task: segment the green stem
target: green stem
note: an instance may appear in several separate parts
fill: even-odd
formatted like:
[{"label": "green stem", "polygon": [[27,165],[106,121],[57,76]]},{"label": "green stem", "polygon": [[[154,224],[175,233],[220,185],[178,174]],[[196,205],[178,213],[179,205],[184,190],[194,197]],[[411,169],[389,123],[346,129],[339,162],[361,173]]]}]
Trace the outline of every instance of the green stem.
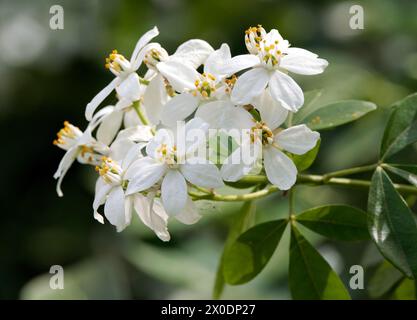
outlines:
[{"label": "green stem", "polygon": [[150,81],[147,80],[143,78],[140,78],[139,82],[141,83],[139,84],[148,85],[149,85]]},{"label": "green stem", "polygon": [[372,165],[367,165],[358,167],[350,168],[336,171],[328,173],[323,176],[325,181],[331,179],[329,178],[339,177],[356,174],[359,173],[371,171],[375,170],[378,165],[379,164],[370,164]]},{"label": "green stem", "polygon": [[[296,185],[300,185],[304,184],[311,185],[326,185],[341,186],[362,188],[366,189],[370,187],[371,183],[370,181],[366,180],[353,179],[337,177],[326,179],[324,175],[299,174]],[[198,193],[190,192],[189,194],[196,200],[204,200],[202,199],[217,201],[245,201],[252,200],[264,197],[274,192],[280,191],[277,187],[271,186],[267,188],[247,194],[231,195],[222,195],[214,192],[206,193]],[[251,175],[242,178],[239,182],[239,186],[252,186],[255,184],[268,183],[267,177],[262,175]],[[417,195],[417,188],[413,186],[401,184],[394,184],[394,187],[401,193],[406,195],[410,194]]]},{"label": "green stem", "polygon": [[287,126],[290,127],[292,126],[293,118],[293,112],[289,112],[287,120]]},{"label": "green stem", "polygon": [[205,194],[194,193],[190,191],[189,194],[191,196],[196,200],[204,200],[223,201],[227,202],[244,201],[248,201],[262,198],[270,194],[280,190],[275,186],[270,186],[270,187],[257,191],[245,194],[241,194],[223,195],[213,192]]},{"label": "green stem", "polygon": [[143,125],[149,125],[149,121],[145,115],[144,115],[140,106],[140,102],[139,101],[135,101],[133,104],[133,107],[137,114],[139,118]]},{"label": "green stem", "polygon": [[293,188],[289,190],[289,195],[288,199],[289,203],[289,217],[293,216],[295,213],[294,203],[295,189],[295,185]]}]

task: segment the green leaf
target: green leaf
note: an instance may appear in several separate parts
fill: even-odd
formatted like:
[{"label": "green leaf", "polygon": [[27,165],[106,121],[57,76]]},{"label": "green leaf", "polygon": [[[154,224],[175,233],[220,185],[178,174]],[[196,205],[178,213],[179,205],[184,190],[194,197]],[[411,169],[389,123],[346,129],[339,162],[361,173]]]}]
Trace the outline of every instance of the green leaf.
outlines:
[{"label": "green leaf", "polygon": [[392,107],[392,112],[385,128],[380,151],[380,159],[386,159],[400,151],[407,146],[417,141],[417,94],[413,94],[396,103]]},{"label": "green leaf", "polygon": [[404,200],[395,188],[391,180],[382,168],[377,168],[373,176],[369,193],[368,206],[368,227],[372,238],[383,255],[395,266],[408,276],[417,278],[417,227],[411,211]]},{"label": "green leaf", "polygon": [[288,222],[288,220],[280,219],[259,224],[248,230],[238,237],[234,243],[225,251],[224,259],[223,272],[225,280],[228,284],[236,285],[245,283],[251,280],[260,273],[269,261],[275,250],[280,240]]},{"label": "green leaf", "polygon": [[312,112],[301,121],[313,130],[329,129],[344,124],[354,121],[368,113],[376,109],[376,105],[370,102],[357,100],[345,100],[325,105]]},{"label": "green leaf", "polygon": [[291,231],[290,257],[289,270],[289,280],[291,293],[294,299],[309,300],[316,300],[320,299],[325,300],[343,300],[350,299],[349,293],[342,282],[339,277],[332,269],[326,261],[316,250],[300,233],[293,225]]},{"label": "green leaf", "polygon": [[383,167],[387,169],[389,171],[397,175],[406,180],[411,184],[417,187],[417,166],[409,165],[400,165],[384,164]]},{"label": "green leaf", "polygon": [[369,295],[372,299],[380,298],[385,295],[397,284],[404,278],[404,275],[389,263],[389,262],[385,260],[377,269],[370,280],[367,286]]},{"label": "green leaf", "polygon": [[317,142],[315,147],[306,153],[302,155],[294,155],[293,154],[292,159],[298,170],[298,172],[301,172],[308,169],[313,163],[316,158],[317,155],[320,147],[321,142],[320,138]]},{"label": "green leaf", "polygon": [[231,227],[227,238],[225,244],[220,260],[216,274],[216,277],[212,294],[214,299],[219,299],[224,289],[225,284],[224,273],[224,261],[225,253],[228,249],[240,235],[254,225],[254,220],[256,211],[255,202],[245,202],[242,208],[236,215],[235,219],[233,219],[234,222]]},{"label": "green leaf", "polygon": [[321,105],[317,103],[320,99],[322,95],[323,91],[321,90],[312,90],[304,93],[304,103],[302,107],[295,113],[293,113],[292,124],[294,125],[302,123],[303,119],[305,119],[308,115],[316,110],[321,107]]},{"label": "green leaf", "polygon": [[416,290],[415,286],[414,281],[410,280],[411,279],[404,278],[392,294],[391,299],[400,300],[416,300],[417,296],[416,295]]},{"label": "green leaf", "polygon": [[369,239],[369,235],[367,227],[367,213],[359,209],[345,205],[328,205],[310,209],[296,216],[296,221],[300,223],[311,230],[331,239],[345,241],[352,241]]}]

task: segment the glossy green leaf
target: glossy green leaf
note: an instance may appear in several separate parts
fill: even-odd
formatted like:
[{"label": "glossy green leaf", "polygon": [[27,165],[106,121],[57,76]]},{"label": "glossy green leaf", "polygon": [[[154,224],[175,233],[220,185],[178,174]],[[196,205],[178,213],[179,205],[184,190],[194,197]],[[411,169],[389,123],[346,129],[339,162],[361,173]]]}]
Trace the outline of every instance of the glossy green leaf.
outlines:
[{"label": "glossy green leaf", "polygon": [[406,180],[411,184],[415,186],[417,186],[417,166],[409,165],[400,165],[384,164],[383,167],[389,171],[397,175]]},{"label": "glossy green leaf", "polygon": [[392,112],[385,128],[380,151],[380,159],[386,159],[400,151],[407,146],[417,141],[417,94],[413,94],[396,103],[392,107]]},{"label": "glossy green leaf", "polygon": [[383,169],[377,168],[373,176],[369,193],[368,206],[368,227],[372,238],[383,255],[395,266],[409,277],[417,277],[417,227],[411,211],[404,200],[394,187],[392,182]]},{"label": "glossy green leaf", "polygon": [[376,109],[376,105],[370,102],[357,100],[345,100],[322,106],[305,117],[302,121],[304,123],[313,130],[317,130],[328,129],[354,121],[368,113]]},{"label": "glossy green leaf", "polygon": [[289,280],[291,293],[294,299],[311,300],[327,300],[331,299],[338,300],[343,300],[350,299],[349,293],[339,277],[317,250],[308,242],[293,225],[291,231],[290,259],[289,268]]},{"label": "glossy green leaf", "polygon": [[313,163],[317,156],[320,146],[321,142],[320,138],[317,142],[315,147],[306,153],[302,155],[294,155],[293,154],[292,159],[297,168],[298,172],[301,172],[308,169]]},{"label": "glossy green leaf", "polygon": [[296,221],[300,223],[311,230],[331,239],[345,241],[352,241],[369,239],[369,235],[367,227],[367,213],[359,209],[350,206],[342,205],[328,205],[310,209],[296,216]]},{"label": "glossy green leaf", "polygon": [[234,243],[225,251],[223,268],[223,272],[226,282],[233,285],[245,283],[251,280],[263,270],[273,254],[282,236],[287,224],[287,220],[281,219],[279,220],[262,223],[251,228],[238,237]]},{"label": "glossy green leaf", "polygon": [[316,110],[322,106],[318,103],[322,95],[323,91],[321,90],[312,90],[304,93],[304,103],[302,107],[295,113],[293,114],[292,123],[294,125],[302,123],[303,119],[305,119],[308,115]]},{"label": "glossy green leaf", "polygon": [[387,294],[396,285],[405,277],[398,269],[393,266],[388,261],[384,260],[384,261],[377,269],[371,278],[367,286],[368,292],[370,297],[375,299],[376,298],[380,298]]},{"label": "glossy green leaf", "polygon": [[213,291],[213,299],[219,299],[224,289],[225,284],[224,273],[224,259],[225,253],[228,249],[240,235],[254,225],[256,209],[254,202],[246,202],[233,220],[233,224],[232,224],[227,238],[225,244],[220,260],[217,270],[216,275]]}]

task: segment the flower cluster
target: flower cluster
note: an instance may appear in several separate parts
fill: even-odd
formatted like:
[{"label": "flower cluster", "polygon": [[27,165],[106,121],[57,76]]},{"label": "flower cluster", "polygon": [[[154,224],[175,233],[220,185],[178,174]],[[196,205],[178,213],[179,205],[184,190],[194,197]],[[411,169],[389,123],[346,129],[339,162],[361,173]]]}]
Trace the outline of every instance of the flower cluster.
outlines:
[{"label": "flower cluster", "polygon": [[[156,233],[159,238],[165,241],[171,239],[167,228],[168,218],[174,218],[185,224],[195,223],[200,217],[190,192],[192,188],[211,191],[223,187],[225,183],[237,181],[254,170],[256,164],[260,162],[269,182],[282,190],[289,190],[296,183],[297,171],[290,154],[304,154],[316,145],[319,135],[304,125],[288,127],[284,125],[289,114],[296,112],[304,104],[304,96],[301,89],[288,73],[310,75],[322,73],[328,63],[310,51],[293,47],[274,29],[267,33],[262,26],[247,29],[245,36],[245,43],[249,53],[233,57],[227,43],[215,50],[205,41],[196,39],[185,41],[171,56],[159,43],[151,42],[159,33],[156,27],[145,33],[138,41],[129,60],[115,50],[106,59],[105,67],[116,77],[86,105],[85,116],[89,123],[84,132],[66,121],[54,143],[66,152],[54,176],[58,180],[57,193],[62,196],[61,181],[74,161],[95,166],[99,176],[97,180],[93,205],[94,217],[103,224],[104,220],[98,209],[104,204],[104,217],[120,231],[130,224],[133,212],[137,213],[142,222]],[[238,130],[237,147],[229,152],[222,163],[214,163],[206,157],[207,142],[206,138],[214,128],[219,131]],[[100,108],[104,101],[115,90],[117,103]],[[182,128],[185,140],[172,133]],[[249,160],[241,158],[245,150],[252,154]],[[139,75],[138,70],[144,64],[147,68],[146,73]]]}]

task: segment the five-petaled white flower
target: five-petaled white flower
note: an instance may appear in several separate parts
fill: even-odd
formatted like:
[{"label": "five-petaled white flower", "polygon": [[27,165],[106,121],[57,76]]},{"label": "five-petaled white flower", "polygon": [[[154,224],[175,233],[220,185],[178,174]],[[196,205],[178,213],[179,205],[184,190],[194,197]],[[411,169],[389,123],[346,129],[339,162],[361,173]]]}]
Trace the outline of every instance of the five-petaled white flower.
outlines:
[{"label": "five-petaled white flower", "polygon": [[242,74],[238,79],[234,87],[231,98],[234,103],[241,105],[251,103],[251,101],[262,93],[267,86],[273,99],[282,104],[282,106],[290,111],[295,112],[303,105],[304,101],[303,93],[298,84],[286,73],[291,72],[304,75],[313,75],[322,73],[329,63],[325,59],[320,58],[315,54],[307,50],[299,48],[291,47],[288,41],[284,39],[276,29],[272,29],[268,34],[261,26],[249,28],[246,32],[245,41],[249,54],[237,56],[231,59],[227,65],[223,68],[224,72],[231,73],[237,72],[246,68],[252,67],[252,69]]},{"label": "five-petaled white flower", "polygon": [[129,150],[121,163],[103,156],[101,165],[96,167],[96,169],[100,175],[96,183],[96,187],[95,198],[93,204],[94,216],[99,222],[104,223],[104,219],[98,211],[99,207],[104,203],[104,215],[111,224],[115,226],[118,232],[122,230],[131,223],[133,208],[144,224],[154,231],[159,238],[164,241],[168,241],[170,238],[167,227],[168,217],[159,200],[155,199],[155,192],[149,190],[146,194],[136,193],[128,196],[125,192],[127,181],[125,178],[125,174],[130,166],[137,158],[141,157],[140,150],[144,147],[144,143],[139,143]]},{"label": "five-petaled white flower", "polygon": [[224,97],[227,93],[228,85],[224,81],[230,74],[223,72],[222,68],[227,61],[231,59],[230,49],[227,44],[223,44],[219,49],[210,54],[204,64],[203,74],[201,74],[188,64],[180,61],[176,59],[160,63],[157,66],[160,72],[169,82],[175,90],[180,93],[167,102],[162,109],[161,116],[162,123],[169,126],[174,126],[178,120],[183,120],[193,113],[197,108],[205,103]]},{"label": "five-petaled white flower", "polygon": [[[303,154],[310,150],[316,145],[317,141],[320,137],[319,133],[311,130],[303,124],[284,129],[278,127],[284,122],[288,112],[280,106],[277,102],[273,100],[268,91],[265,91],[263,95],[253,102],[260,113],[262,121],[253,120],[246,123],[248,130],[245,130],[241,138],[241,146],[234,151],[229,157],[221,169],[222,176],[225,181],[236,181],[251,171],[255,164],[259,156],[263,157],[265,171],[268,180],[282,190],[288,190],[296,183],[297,169],[292,160],[283,151],[299,155]],[[251,148],[248,152],[252,157],[245,157],[246,152],[242,152],[242,148]],[[240,158],[239,163],[234,163],[232,158]]]},{"label": "five-petaled white flower", "polygon": [[175,61],[186,65],[195,70],[196,69],[206,62],[207,58],[214,50],[206,41],[199,39],[191,39],[180,45],[175,52],[171,55],[162,47],[158,44],[155,46],[145,54],[144,62],[149,69],[147,74],[150,79],[148,87],[145,93],[143,101],[144,109],[148,118],[152,123],[157,124],[160,122],[161,112],[163,107],[174,93],[175,93],[173,89],[160,72],[159,67],[163,68],[164,63]]},{"label": "five-petaled white flower", "polygon": [[98,141],[92,136],[92,132],[101,122],[105,116],[109,114],[112,110],[111,108],[102,108],[94,117],[84,132],[83,132],[77,127],[71,124],[67,121],[64,122],[64,127],[57,134],[57,139],[53,140],[53,144],[66,151],[66,152],[59,164],[58,168],[54,174],[54,178],[58,179],[56,189],[58,195],[62,198],[63,194],[61,189],[61,185],[65,175],[76,159],[81,163],[95,165],[99,162],[101,157],[109,152],[109,149],[107,145]]},{"label": "five-petaled white flower", "polygon": [[[202,187],[209,188],[215,188],[222,187],[223,183],[218,168],[204,158],[198,158],[198,156],[193,156],[202,141],[198,139],[192,143],[186,144],[182,151],[178,149],[174,138],[169,130],[165,129],[160,129],[146,147],[147,156],[136,161],[132,165],[128,173],[129,184],[126,191],[128,195],[147,190],[162,180],[161,185],[161,197],[163,205],[168,215],[177,217],[182,221],[185,216],[198,216],[195,206],[188,195],[187,181],[192,184]],[[185,129],[185,134],[190,131],[196,128],[201,130],[208,129],[208,125],[198,118],[195,118],[187,123]],[[186,219],[191,222],[194,219]]]},{"label": "five-petaled white flower", "polygon": [[106,60],[106,67],[116,76],[113,80],[93,98],[91,102],[86,105],[85,116],[88,121],[90,121],[96,109],[105,98],[106,98],[115,88],[120,98],[124,97],[133,101],[135,101],[135,96],[140,90],[140,78],[136,72],[139,68],[147,52],[157,45],[149,42],[160,33],[156,27],[154,28],[145,33],[138,41],[133,52],[130,60],[128,60],[122,55],[115,50],[112,52]]}]

